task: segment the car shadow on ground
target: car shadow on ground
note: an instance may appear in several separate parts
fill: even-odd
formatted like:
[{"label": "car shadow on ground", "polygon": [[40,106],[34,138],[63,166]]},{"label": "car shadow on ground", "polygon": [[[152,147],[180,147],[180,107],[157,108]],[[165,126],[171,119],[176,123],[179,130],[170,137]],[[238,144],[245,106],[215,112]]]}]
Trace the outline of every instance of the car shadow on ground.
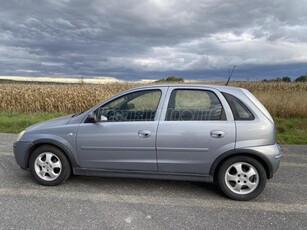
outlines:
[{"label": "car shadow on ground", "polygon": [[213,183],[178,181],[164,180],[146,179],[124,178],[100,177],[77,176],[73,176],[65,182],[65,186],[70,187],[77,188],[81,192],[83,191],[96,193],[97,192],[103,192],[115,194],[136,195],[145,195],[154,196],[156,195],[185,197],[196,198],[202,197],[203,198],[223,199],[224,197],[217,186]]}]

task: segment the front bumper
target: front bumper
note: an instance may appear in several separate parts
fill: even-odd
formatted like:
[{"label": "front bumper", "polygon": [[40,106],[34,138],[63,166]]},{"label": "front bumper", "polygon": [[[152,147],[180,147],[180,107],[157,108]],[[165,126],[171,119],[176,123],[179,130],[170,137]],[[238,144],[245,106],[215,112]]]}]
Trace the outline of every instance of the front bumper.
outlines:
[{"label": "front bumper", "polygon": [[13,147],[15,158],[15,159],[17,163],[20,167],[20,168],[24,169],[28,169],[29,151],[32,145],[32,142],[19,141],[14,143]]}]

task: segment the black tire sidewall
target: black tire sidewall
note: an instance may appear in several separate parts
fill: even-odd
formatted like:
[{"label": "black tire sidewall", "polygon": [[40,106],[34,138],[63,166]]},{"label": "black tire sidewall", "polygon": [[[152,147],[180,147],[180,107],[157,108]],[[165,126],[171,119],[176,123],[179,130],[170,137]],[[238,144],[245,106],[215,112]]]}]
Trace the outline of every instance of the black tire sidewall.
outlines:
[{"label": "black tire sidewall", "polygon": [[[30,172],[35,181],[42,185],[48,186],[52,186],[57,185],[62,183],[69,178],[69,177],[71,173],[71,167],[69,162],[67,158],[63,152],[59,149],[56,147],[49,145],[45,145],[38,147],[31,155],[29,161],[29,166]],[[55,180],[51,181],[46,181],[39,177],[35,171],[34,165],[35,163],[36,158],[43,152],[50,152],[54,154],[60,159],[62,166],[61,172],[59,176]]]},{"label": "black tire sidewall", "polygon": [[[228,197],[235,200],[243,201],[247,201],[255,198],[261,194],[261,193],[264,189],[266,185],[267,179],[266,171],[265,170],[261,163],[255,159],[247,156],[236,156],[227,160],[223,163],[219,169],[219,170],[217,178],[217,182],[222,192]],[[259,182],[257,188],[253,191],[251,193],[245,194],[240,195],[235,193],[230,190],[226,184],[225,180],[225,176],[226,170],[233,164],[237,162],[245,162],[251,165],[258,171],[259,177]]]}]

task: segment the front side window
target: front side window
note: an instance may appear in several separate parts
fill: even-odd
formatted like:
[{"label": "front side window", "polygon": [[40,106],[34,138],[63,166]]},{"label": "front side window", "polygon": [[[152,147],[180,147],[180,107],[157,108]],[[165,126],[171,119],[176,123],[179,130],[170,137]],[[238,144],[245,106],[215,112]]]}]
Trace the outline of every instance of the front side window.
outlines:
[{"label": "front side window", "polygon": [[160,99],[161,95],[161,90],[147,90],[145,91],[141,91],[127,94],[116,99],[102,106],[95,111],[96,116],[99,122],[100,121],[122,122],[127,121],[153,121],[155,117],[156,111],[159,104]]},{"label": "front side window", "polygon": [[172,91],[169,101],[166,116],[166,120],[171,121],[188,121],[211,120],[224,120],[223,111],[222,105],[217,97],[213,92],[204,90],[179,89]]}]

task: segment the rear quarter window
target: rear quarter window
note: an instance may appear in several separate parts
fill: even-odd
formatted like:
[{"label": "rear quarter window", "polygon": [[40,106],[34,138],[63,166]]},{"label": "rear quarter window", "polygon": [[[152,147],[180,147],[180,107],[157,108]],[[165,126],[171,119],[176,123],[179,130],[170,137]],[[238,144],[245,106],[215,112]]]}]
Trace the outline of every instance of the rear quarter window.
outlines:
[{"label": "rear quarter window", "polygon": [[231,109],[235,120],[254,120],[254,116],[244,103],[240,100],[234,96],[230,94],[226,93],[222,93],[229,105]]}]

